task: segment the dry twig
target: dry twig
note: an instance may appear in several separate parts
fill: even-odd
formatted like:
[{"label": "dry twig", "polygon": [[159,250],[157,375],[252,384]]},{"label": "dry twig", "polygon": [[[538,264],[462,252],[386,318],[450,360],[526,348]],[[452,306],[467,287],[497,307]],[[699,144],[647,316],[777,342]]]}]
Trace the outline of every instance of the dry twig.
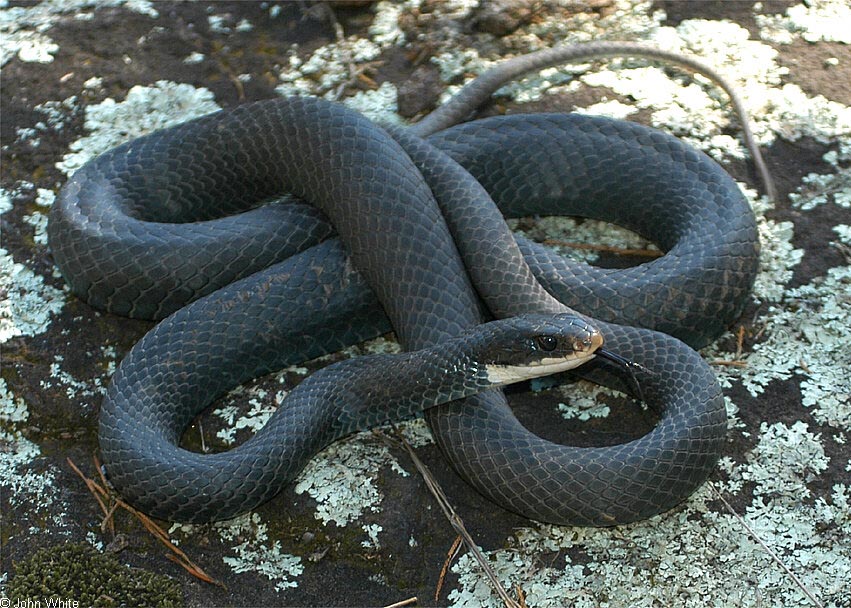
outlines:
[{"label": "dry twig", "polygon": [[440,573],[434,596],[434,601],[437,602],[439,598],[445,578],[445,576],[448,571],[450,564],[457,554],[463,539],[459,534],[456,538],[449,550],[447,556]]},{"label": "dry twig", "polygon": [[[103,485],[88,477],[80,470],[70,457],[66,458],[69,465],[84,482],[100,506],[104,514],[103,528],[107,524],[114,535],[113,514],[118,506],[136,517],[148,531],[171,551],[166,557],[178,564],[194,576],[202,581],[216,585],[226,589],[225,585],[210,576],[202,569],[191,561],[185,553],[171,542],[166,532],[149,517],[131,506],[119,498],[114,497],[107,489],[107,484],[102,472],[100,464],[97,458],[93,458],[95,467],[99,474]],[[104,500],[113,502],[112,506],[108,508]]]},{"label": "dry twig", "polygon": [[442,489],[428,468],[419,458],[395,425],[394,430],[397,440],[406,450],[430,491],[436,499],[444,514],[454,529],[463,539],[468,549],[483,571],[485,575],[507,608],[522,608],[520,604],[510,596],[501,583],[485,557],[465,527],[462,520],[454,510]]},{"label": "dry twig", "polygon": [[746,361],[728,360],[718,359],[720,360],[714,360],[709,363],[712,365],[738,367],[744,368],[748,365]]},{"label": "dry twig", "polygon": [[400,608],[408,605],[415,604],[419,599],[415,596],[398,602],[385,606],[385,608]]},{"label": "dry twig", "polygon": [[745,333],[745,329],[744,325],[740,325],[737,332],[737,338],[736,359],[739,359],[741,357],[743,350],[743,346]]},{"label": "dry twig", "polygon": [[748,524],[742,516],[736,512],[727,500],[720,493],[712,482],[708,482],[709,487],[713,493],[724,505],[727,510],[735,517],[748,533],[784,571],[816,608],[824,608],[823,604],[816,598],[812,594],[804,584],[779,557],[757,534]]}]

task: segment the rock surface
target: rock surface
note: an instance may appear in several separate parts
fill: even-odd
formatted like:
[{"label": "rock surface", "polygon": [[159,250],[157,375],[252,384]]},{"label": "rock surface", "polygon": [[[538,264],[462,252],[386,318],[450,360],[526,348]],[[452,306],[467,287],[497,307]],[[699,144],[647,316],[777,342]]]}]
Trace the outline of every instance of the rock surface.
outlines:
[{"label": "rock surface", "polygon": [[[468,552],[462,548],[444,576],[441,572],[456,536],[406,455],[387,429],[343,440],[316,457],[295,485],[251,515],[207,527],[161,524],[175,544],[223,587],[204,582],[165,557],[170,552],[133,516],[118,508],[109,527],[97,502],[67,459],[96,481],[96,415],[105,388],[120,359],[153,324],[102,314],[69,295],[51,260],[45,229],[48,208],[70,173],[98,152],[159,127],[242,102],[296,93],[339,99],[380,120],[398,122],[396,91],[403,91],[406,118],[427,111],[444,94],[500,58],[559,43],[599,39],[645,40],[700,56],[731,78],[742,93],[782,196],[775,204],[756,197],[757,184],[722,95],[703,79],[645,62],[617,61],[548,71],[511,87],[483,112],[573,110],[627,117],[673,132],[717,158],[745,188],[760,218],[765,259],[752,304],[732,332],[705,351],[725,385],[731,419],[727,454],[709,485],[679,508],[645,522],[608,530],[561,528],[529,522],[496,507],[467,487],[445,464],[421,422],[404,423],[402,431],[435,475],[510,594],[521,588],[529,606],[808,606],[811,601],[718,499],[717,490],[824,606],[850,606],[845,582],[851,571],[851,437],[851,370],[846,348],[851,336],[851,58],[848,24],[851,12],[844,0],[742,2],[643,2],[639,0],[500,2],[417,0],[327,6],[301,2],[148,2],[144,0],[49,0],[0,3],[2,181],[0,267],[0,481],[2,590],[20,589],[19,568],[31,576],[35,552],[44,563],[67,563],[61,547],[70,540],[116,556],[119,562],[176,580],[187,606],[244,605],[386,605],[416,596],[419,605],[502,606]],[[513,402],[530,428],[566,439],[613,441],[641,419],[616,398],[580,386],[514,394]],[[187,444],[224,449],[262,423],[312,364],[258,380],[229,394],[187,432]],[[518,222],[519,229],[546,238],[642,248],[635,236],[588,222],[543,219]],[[167,594],[137,596],[172,606],[172,587]],[[389,346],[383,339],[345,354]],[[623,263],[615,256],[603,255],[600,264]],[[122,599],[103,596],[101,605],[118,605]]]}]

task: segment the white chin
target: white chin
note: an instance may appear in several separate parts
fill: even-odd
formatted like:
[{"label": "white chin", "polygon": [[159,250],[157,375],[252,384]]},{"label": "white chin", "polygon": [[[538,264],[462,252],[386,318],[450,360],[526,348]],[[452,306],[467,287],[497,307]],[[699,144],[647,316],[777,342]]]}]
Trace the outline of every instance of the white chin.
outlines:
[{"label": "white chin", "polygon": [[506,365],[487,365],[486,369],[489,381],[496,386],[510,384],[557,373],[573,369],[594,358],[594,353],[585,355],[579,355],[575,358],[567,360],[561,358],[543,359],[535,365],[522,366]]}]

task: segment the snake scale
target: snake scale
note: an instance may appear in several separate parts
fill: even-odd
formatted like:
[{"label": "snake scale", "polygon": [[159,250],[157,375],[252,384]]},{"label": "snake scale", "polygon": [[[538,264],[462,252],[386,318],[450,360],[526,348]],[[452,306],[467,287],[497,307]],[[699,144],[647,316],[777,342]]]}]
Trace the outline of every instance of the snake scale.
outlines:
[{"label": "snake scale", "polygon": [[[392,377],[393,364],[352,364],[357,376],[368,378],[364,407],[351,404],[352,372],[331,371],[290,396],[255,438],[226,453],[201,455],[177,447],[184,428],[218,395],[246,380],[392,330],[406,350],[437,349],[490,319],[530,314],[575,315],[601,331],[607,349],[630,360],[646,404],[662,413],[649,434],[623,445],[580,448],[555,444],[533,435],[516,420],[500,390],[488,390],[423,412],[443,453],[462,477],[496,503],[532,519],[562,524],[611,525],[645,518],[677,505],[708,477],[723,450],[727,415],[713,371],[691,347],[705,346],[740,314],[755,277],[759,250],[754,215],[731,178],[712,160],[670,136],[633,123],[576,114],[513,115],[461,122],[503,83],[535,69],[590,57],[625,54],[675,61],[720,79],[699,62],[635,44],[602,42],[541,51],[502,63],[463,89],[458,96],[409,129],[381,128],[345,106],[313,98],[268,99],[211,114],[128,142],[90,161],[67,182],[51,212],[48,232],[54,259],[74,293],[95,306],[133,317],[164,319],[131,350],[113,377],[100,412],[100,445],[109,481],[132,504],[153,515],[182,522],[224,519],[250,509],[275,495],[318,449],[342,435],[430,405],[424,401],[393,411],[381,406],[396,385],[411,381]],[[666,252],[660,259],[621,271],[576,264],[510,232],[502,218],[539,214],[591,217],[619,224],[652,240]],[[624,389],[624,378],[598,357],[580,369],[585,378]],[[432,383],[452,374],[446,369],[428,374]]]}]

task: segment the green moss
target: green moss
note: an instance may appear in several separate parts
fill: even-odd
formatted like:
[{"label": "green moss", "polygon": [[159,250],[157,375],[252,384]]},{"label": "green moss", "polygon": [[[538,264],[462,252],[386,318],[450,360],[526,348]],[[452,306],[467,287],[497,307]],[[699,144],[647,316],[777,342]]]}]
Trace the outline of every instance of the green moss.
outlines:
[{"label": "green moss", "polygon": [[171,578],[121,564],[114,557],[102,554],[84,544],[68,544],[40,549],[23,561],[16,564],[16,572],[7,585],[6,592],[11,601],[40,601],[42,606],[47,605],[47,599],[75,600],[82,606],[108,607],[113,606],[148,606],[175,607],[184,605],[183,597],[178,583]]}]

